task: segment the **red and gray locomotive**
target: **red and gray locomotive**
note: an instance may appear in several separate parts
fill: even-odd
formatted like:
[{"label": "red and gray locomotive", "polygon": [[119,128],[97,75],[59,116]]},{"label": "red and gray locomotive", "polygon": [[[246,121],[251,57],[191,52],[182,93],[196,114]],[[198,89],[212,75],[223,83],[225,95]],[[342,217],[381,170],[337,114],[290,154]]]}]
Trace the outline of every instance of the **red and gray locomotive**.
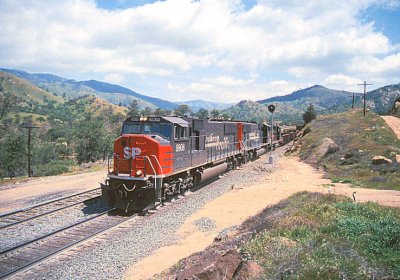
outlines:
[{"label": "red and gray locomotive", "polygon": [[190,117],[160,117],[131,117],[124,121],[121,136],[114,142],[113,167],[109,169],[109,173],[106,182],[102,186],[102,196],[110,206],[120,209],[126,212],[139,212],[154,207],[157,203],[161,204],[170,196],[184,192],[196,184],[206,181],[224,172],[259,156],[272,146],[277,144],[280,140],[280,130],[278,126],[273,129],[268,125],[249,122],[201,119]]}]

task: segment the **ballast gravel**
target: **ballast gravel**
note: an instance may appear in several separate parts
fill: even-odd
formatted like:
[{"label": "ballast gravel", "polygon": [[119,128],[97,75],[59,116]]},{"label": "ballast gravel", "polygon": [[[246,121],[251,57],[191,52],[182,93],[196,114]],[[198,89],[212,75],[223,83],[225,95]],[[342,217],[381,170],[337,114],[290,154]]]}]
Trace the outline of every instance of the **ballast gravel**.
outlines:
[{"label": "ballast gravel", "polygon": [[[270,172],[275,166],[267,163],[268,155],[264,155],[257,160],[244,165],[240,170],[232,171],[213,182],[172,203],[160,208],[152,214],[147,214],[143,216],[136,216],[129,222],[120,227],[103,234],[95,240],[88,242],[30,269],[18,275],[17,279],[122,279],[126,270],[135,263],[162,247],[176,244],[179,240],[175,233],[184,223],[187,218],[198,211],[208,202],[231,190],[236,185],[240,184],[243,188],[247,182],[256,180],[255,176],[263,172]],[[196,220],[193,226],[196,230],[203,231],[212,229],[215,225],[213,221],[207,218]],[[283,154],[284,147],[277,149],[274,153],[275,161]]]},{"label": "ballast gravel", "polygon": [[25,222],[15,225],[9,227],[1,230],[0,247],[0,252],[15,246],[45,235],[57,230],[74,224],[87,219],[107,210],[108,208],[100,198],[96,200],[79,204],[70,208],[65,209]]}]

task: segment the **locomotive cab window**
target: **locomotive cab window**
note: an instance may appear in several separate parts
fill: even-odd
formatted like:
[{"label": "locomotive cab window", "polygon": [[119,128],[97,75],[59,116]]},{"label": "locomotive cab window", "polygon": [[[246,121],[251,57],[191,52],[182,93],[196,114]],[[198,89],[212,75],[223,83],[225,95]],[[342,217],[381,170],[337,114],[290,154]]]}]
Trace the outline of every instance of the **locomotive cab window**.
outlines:
[{"label": "locomotive cab window", "polygon": [[174,128],[174,138],[177,139],[187,138],[188,132],[186,127],[182,127],[178,125],[175,125]]},{"label": "locomotive cab window", "polygon": [[167,139],[170,139],[171,135],[171,124],[155,123],[138,124],[132,123],[124,123],[123,127],[122,134],[154,134],[159,135]]}]

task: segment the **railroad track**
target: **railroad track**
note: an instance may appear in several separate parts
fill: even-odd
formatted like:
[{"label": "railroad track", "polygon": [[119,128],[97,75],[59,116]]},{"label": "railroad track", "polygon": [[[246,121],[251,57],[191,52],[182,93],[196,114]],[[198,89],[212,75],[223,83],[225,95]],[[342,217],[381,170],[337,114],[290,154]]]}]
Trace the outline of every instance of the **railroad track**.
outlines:
[{"label": "railroad track", "polygon": [[110,229],[136,216],[121,216],[114,208],[101,213],[95,216],[58,230],[51,233],[27,242],[22,243],[9,249],[0,252],[0,278],[8,277],[17,273],[24,271],[53,256],[76,245]]},{"label": "railroad track", "polygon": [[81,203],[95,199],[100,197],[101,193],[101,189],[99,188],[94,189],[83,192],[65,197],[47,202],[28,208],[5,214],[0,215],[0,230],[9,227],[44,216],[52,213],[72,207]]}]

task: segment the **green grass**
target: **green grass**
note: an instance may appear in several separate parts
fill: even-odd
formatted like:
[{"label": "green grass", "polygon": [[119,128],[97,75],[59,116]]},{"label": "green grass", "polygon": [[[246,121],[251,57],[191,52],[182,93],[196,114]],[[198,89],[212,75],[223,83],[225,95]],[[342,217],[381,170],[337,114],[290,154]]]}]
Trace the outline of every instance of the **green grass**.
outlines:
[{"label": "green grass", "polygon": [[[380,155],[394,160],[396,154],[400,154],[400,141],[393,132],[387,125],[382,118],[372,112],[368,112],[364,118],[361,110],[351,110],[347,112],[319,117],[307,126],[310,132],[301,139],[301,144],[300,157],[305,160],[315,153],[321,143],[323,138],[327,137],[332,139],[339,147],[339,151],[324,157],[318,159],[317,165],[323,167],[329,178],[336,182],[350,183],[356,186],[381,189],[391,189],[400,190],[400,164],[373,166],[371,161],[374,156]],[[353,157],[344,161],[340,160],[350,153]]]},{"label": "green grass", "polygon": [[63,160],[54,160],[48,163],[42,164],[37,164],[33,167],[34,173],[33,175],[36,177],[45,176],[51,176],[58,175],[64,173],[69,172],[71,168],[72,167],[76,165],[75,161],[71,159],[65,159]]},{"label": "green grass", "polygon": [[266,279],[368,279],[375,278],[400,279],[400,210],[381,206],[373,203],[356,204],[347,198],[341,196],[314,194],[303,192],[290,197],[287,201],[287,206],[279,211],[285,214],[269,222],[266,230],[240,249],[250,254],[264,269]]}]

